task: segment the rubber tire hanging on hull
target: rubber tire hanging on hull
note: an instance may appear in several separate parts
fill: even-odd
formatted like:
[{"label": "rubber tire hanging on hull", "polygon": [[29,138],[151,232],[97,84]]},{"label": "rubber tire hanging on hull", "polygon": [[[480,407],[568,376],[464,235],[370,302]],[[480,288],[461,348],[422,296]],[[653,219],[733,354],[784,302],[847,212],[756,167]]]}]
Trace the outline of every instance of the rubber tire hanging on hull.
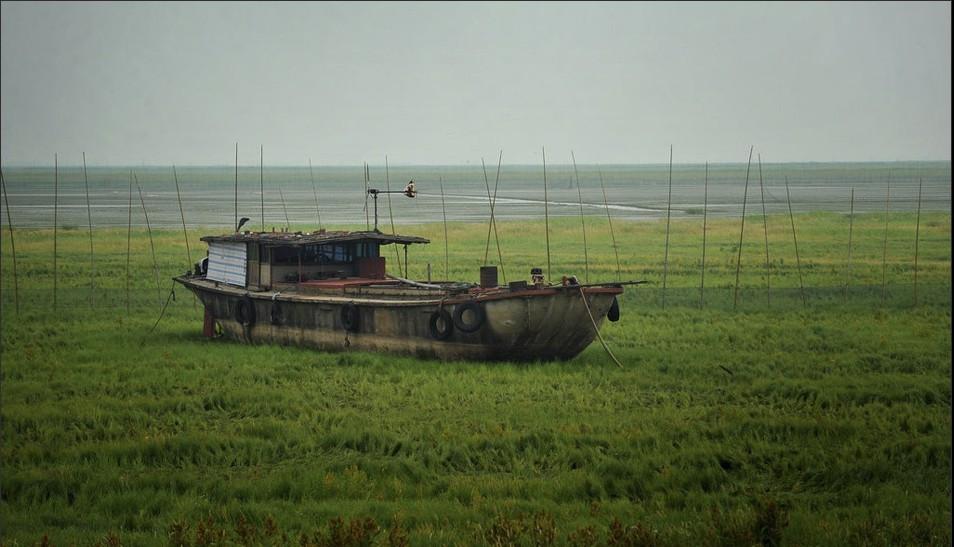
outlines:
[{"label": "rubber tire hanging on hull", "polygon": [[[439,309],[431,314],[429,321],[429,330],[430,334],[434,339],[443,341],[450,337],[453,331],[454,323],[450,314],[445,309]],[[439,326],[443,323],[443,329]]]},{"label": "rubber tire hanging on hull", "polygon": [[340,312],[340,317],[342,325],[348,332],[357,332],[360,325],[360,314],[358,308],[352,303],[348,303],[343,305]]},{"label": "rubber tire hanging on hull", "polygon": [[282,306],[276,299],[272,303],[270,310],[270,320],[271,324],[277,326],[283,324],[283,311]]},{"label": "rubber tire hanging on hull", "polygon": [[608,310],[607,317],[609,321],[613,322],[617,322],[620,318],[620,308],[617,297],[614,297],[610,309]]},{"label": "rubber tire hanging on hull", "polygon": [[[453,316],[453,322],[455,327],[461,331],[467,333],[472,333],[478,331],[482,326],[485,320],[485,313],[483,307],[479,305],[476,301],[470,301],[463,304],[456,306]],[[467,311],[471,311],[474,317],[473,322],[467,324],[464,320],[464,315]]]},{"label": "rubber tire hanging on hull", "polygon": [[236,305],[234,315],[237,322],[246,327],[254,326],[256,318],[255,307],[253,300],[247,295],[246,295],[239,299]]}]

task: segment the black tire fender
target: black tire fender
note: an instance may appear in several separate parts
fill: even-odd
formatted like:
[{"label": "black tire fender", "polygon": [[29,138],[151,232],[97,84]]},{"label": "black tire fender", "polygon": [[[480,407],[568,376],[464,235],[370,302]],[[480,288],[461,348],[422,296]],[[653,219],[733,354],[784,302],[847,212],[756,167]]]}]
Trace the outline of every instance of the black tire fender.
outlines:
[{"label": "black tire fender", "polygon": [[246,327],[254,326],[256,318],[255,307],[253,300],[247,295],[246,295],[239,299],[236,305],[234,315],[237,322]]},{"label": "black tire fender", "polygon": [[346,331],[355,332],[359,329],[360,323],[360,314],[357,306],[352,303],[345,303],[340,310],[340,316],[341,322]]},{"label": "black tire fender", "polygon": [[617,322],[620,318],[620,308],[617,297],[614,297],[611,306],[608,310],[607,317],[611,322]]},{"label": "black tire fender", "polygon": [[437,340],[446,340],[453,333],[454,323],[452,317],[447,311],[442,308],[432,313],[429,319],[429,332],[432,337]]},{"label": "black tire fender", "polygon": [[273,299],[270,311],[270,321],[272,325],[279,325],[283,324],[284,320],[283,314],[283,310],[282,306],[279,301]]},{"label": "black tire fender", "polygon": [[[470,301],[463,304],[457,305],[454,310],[453,319],[454,326],[461,331],[467,333],[472,333],[477,331],[481,328],[485,321],[486,317],[483,307],[475,301]],[[473,313],[474,318],[472,322],[468,323],[464,322],[464,314],[469,311]]]}]

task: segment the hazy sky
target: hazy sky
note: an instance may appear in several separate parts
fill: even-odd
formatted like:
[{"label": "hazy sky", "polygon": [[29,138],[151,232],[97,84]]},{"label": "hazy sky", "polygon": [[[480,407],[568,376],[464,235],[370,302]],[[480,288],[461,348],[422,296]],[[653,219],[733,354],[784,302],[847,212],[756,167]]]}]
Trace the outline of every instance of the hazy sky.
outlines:
[{"label": "hazy sky", "polygon": [[264,145],[266,164],[279,165],[383,163],[386,153],[393,164],[475,164],[503,149],[505,163],[540,163],[540,147],[546,145],[548,162],[567,163],[571,148],[581,163],[663,163],[672,143],[676,162],[745,161],[749,144],[755,144],[766,161],[951,160],[951,7],[949,3],[661,4],[260,3],[162,4],[25,3],[2,2],[2,81],[0,85],[0,159],[5,164],[50,164],[55,151],[63,163],[76,164],[84,150],[92,164],[231,164],[237,140],[242,164],[258,163],[258,145]]}]

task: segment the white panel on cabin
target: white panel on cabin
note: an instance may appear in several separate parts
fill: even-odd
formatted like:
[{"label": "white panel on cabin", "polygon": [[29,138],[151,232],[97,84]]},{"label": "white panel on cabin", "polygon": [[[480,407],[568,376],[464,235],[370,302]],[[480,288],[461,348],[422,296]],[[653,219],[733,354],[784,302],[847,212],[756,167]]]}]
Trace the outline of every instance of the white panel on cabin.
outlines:
[{"label": "white panel on cabin", "polygon": [[244,287],[246,283],[247,253],[247,243],[225,242],[209,242],[209,258],[206,279]]}]

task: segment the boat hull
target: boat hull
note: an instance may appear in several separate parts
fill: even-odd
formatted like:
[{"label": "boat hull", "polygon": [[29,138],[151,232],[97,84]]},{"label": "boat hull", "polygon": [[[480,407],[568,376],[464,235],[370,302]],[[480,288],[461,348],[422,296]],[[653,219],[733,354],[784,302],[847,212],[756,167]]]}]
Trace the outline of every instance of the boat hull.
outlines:
[{"label": "boat hull", "polygon": [[[393,298],[342,294],[311,296],[270,291],[256,292],[183,275],[176,280],[194,292],[226,337],[249,343],[273,343],[304,346],[326,351],[353,350],[390,353],[447,360],[514,361],[563,360],[574,358],[594,340],[598,328],[622,288],[614,286],[592,287],[561,287],[476,295],[462,295],[440,299],[432,296]],[[474,332],[465,332],[459,328],[434,330],[434,317],[443,311],[441,326],[465,304],[479,307],[484,317]],[[477,321],[467,312],[465,326],[473,327]]]}]

